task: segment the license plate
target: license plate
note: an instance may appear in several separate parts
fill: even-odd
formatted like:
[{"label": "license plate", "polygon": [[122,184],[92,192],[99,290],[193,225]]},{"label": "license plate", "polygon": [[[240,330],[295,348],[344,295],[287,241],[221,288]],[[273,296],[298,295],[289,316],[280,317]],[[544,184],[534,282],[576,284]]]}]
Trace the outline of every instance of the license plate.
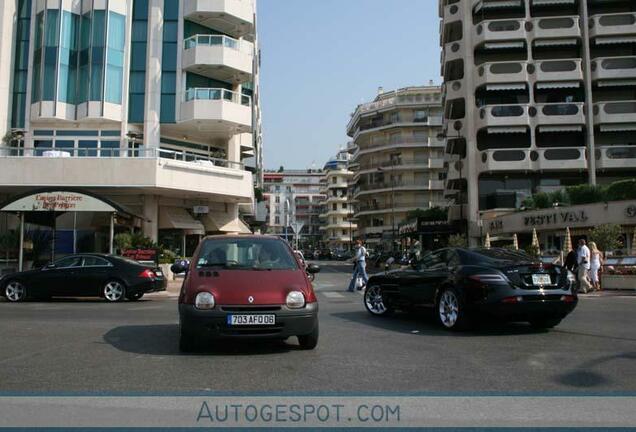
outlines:
[{"label": "license plate", "polygon": [[161,277],[163,277],[163,275],[162,271],[155,271],[156,276]]},{"label": "license plate", "polygon": [[551,279],[549,275],[543,274],[533,274],[532,277],[533,285],[537,285],[541,286],[550,285],[551,283]]},{"label": "license plate", "polygon": [[227,316],[227,324],[230,326],[248,326],[255,325],[253,326],[264,325],[275,325],[275,314],[256,314],[252,315],[248,314],[231,314]]}]

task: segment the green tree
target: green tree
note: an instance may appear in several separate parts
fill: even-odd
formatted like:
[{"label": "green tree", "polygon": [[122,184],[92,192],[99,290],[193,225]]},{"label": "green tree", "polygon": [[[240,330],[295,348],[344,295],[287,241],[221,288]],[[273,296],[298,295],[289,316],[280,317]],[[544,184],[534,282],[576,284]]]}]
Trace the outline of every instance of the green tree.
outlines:
[{"label": "green tree", "polygon": [[622,247],[622,241],[621,237],[622,229],[620,225],[612,224],[603,224],[605,225],[600,225],[592,229],[589,234],[590,241],[595,242],[600,250],[604,252],[609,251],[613,251]]},{"label": "green tree", "polygon": [[449,237],[448,244],[449,247],[467,247],[468,243],[466,238],[465,235],[461,234],[455,234],[457,235],[452,235]]}]

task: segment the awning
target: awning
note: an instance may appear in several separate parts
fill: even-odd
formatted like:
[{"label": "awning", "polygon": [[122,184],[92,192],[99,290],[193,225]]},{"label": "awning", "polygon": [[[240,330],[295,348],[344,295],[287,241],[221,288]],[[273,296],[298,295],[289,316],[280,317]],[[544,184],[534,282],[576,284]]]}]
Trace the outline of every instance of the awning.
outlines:
[{"label": "awning", "polygon": [[517,83],[514,83],[510,84],[489,84],[486,86],[486,90],[489,91],[515,90],[525,90],[527,85],[526,83],[522,83],[516,84]]},{"label": "awning", "polygon": [[215,232],[234,233],[249,234],[252,232],[247,225],[239,218],[234,216],[229,213],[215,212],[211,212],[203,216],[202,221],[206,232]]},{"label": "awning", "polygon": [[540,132],[577,132],[582,131],[582,126],[578,125],[557,125],[553,126],[540,126],[539,129]]},{"label": "awning", "polygon": [[178,207],[160,207],[159,212],[159,229],[174,229],[187,231],[187,234],[196,235],[205,235],[205,229],[202,223],[191,216],[186,209]]},{"label": "awning", "polygon": [[598,87],[617,87],[632,86],[636,86],[636,80],[608,80],[606,81],[602,80],[597,82]]},{"label": "awning", "polygon": [[536,6],[541,5],[562,5],[575,4],[575,0],[533,0],[532,4]]},{"label": "awning", "polygon": [[572,81],[564,81],[562,82],[548,82],[538,83],[537,86],[538,89],[547,89],[568,88],[579,88],[580,86],[580,82]]},{"label": "awning", "polygon": [[636,131],[636,124],[634,123],[625,123],[627,124],[607,125],[601,125],[599,129],[603,132],[610,132],[631,131]]},{"label": "awning", "polygon": [[520,48],[524,48],[525,46],[525,42],[520,41],[518,42],[488,42],[483,45],[487,49],[503,49]]},{"label": "awning", "polygon": [[487,130],[489,134],[496,134],[517,133],[526,133],[528,128],[524,127],[489,127]]},{"label": "awning", "polygon": [[565,46],[576,46],[578,43],[577,39],[572,38],[570,39],[553,39],[535,40],[533,44],[536,47],[542,47]]},{"label": "awning", "polygon": [[492,1],[486,0],[481,0],[475,5],[474,10],[475,13],[479,12],[482,8],[485,9],[508,8],[521,7],[521,0],[496,0]]},{"label": "awning", "polygon": [[628,43],[636,43],[636,36],[624,36],[622,37],[599,37],[595,39],[595,44],[598,45],[621,44]]}]

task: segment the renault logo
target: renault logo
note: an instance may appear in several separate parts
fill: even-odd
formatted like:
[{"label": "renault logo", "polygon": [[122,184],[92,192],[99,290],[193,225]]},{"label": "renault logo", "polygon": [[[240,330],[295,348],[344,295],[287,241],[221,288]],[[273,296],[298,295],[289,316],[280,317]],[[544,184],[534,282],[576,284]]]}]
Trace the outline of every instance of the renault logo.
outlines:
[{"label": "renault logo", "polygon": [[251,296],[248,297],[248,302],[251,303],[255,302],[254,301],[254,298]]}]

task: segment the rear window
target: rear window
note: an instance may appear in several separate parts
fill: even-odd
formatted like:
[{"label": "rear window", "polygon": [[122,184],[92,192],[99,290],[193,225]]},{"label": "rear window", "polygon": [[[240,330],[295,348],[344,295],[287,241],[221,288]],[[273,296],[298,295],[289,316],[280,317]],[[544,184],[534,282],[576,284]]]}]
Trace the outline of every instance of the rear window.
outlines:
[{"label": "rear window", "polygon": [[460,255],[461,259],[464,264],[486,264],[497,265],[507,263],[533,262],[537,261],[524,252],[505,249],[498,249],[487,249],[465,250],[458,251]]},{"label": "rear window", "polygon": [[197,260],[197,268],[216,267],[231,269],[277,270],[298,270],[297,262],[287,245],[279,240],[265,238],[261,239],[249,238],[229,238],[227,239],[211,239],[203,241]]}]

